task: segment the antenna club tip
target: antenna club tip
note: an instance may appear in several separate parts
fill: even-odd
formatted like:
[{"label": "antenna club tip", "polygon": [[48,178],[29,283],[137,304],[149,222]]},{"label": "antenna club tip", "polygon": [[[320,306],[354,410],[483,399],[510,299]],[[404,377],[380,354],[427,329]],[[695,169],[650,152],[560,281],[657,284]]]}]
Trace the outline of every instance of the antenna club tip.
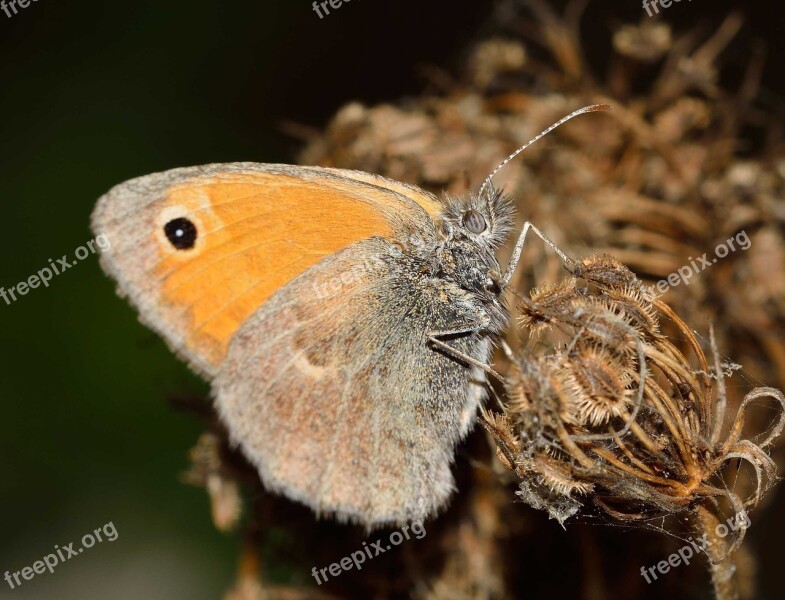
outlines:
[{"label": "antenna club tip", "polygon": [[599,103],[597,104],[589,105],[580,110],[586,112],[590,112],[609,111],[613,110],[613,105],[606,103]]}]

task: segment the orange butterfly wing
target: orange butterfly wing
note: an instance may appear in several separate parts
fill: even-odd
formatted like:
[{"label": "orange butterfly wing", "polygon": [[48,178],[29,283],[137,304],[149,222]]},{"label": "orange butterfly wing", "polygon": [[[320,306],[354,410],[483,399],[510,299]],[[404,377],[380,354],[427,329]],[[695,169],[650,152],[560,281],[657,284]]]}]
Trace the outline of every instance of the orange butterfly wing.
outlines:
[{"label": "orange butterfly wing", "polygon": [[[361,172],[324,168],[246,163],[234,163],[177,169],[124,182],[99,199],[91,224],[96,235],[106,234],[112,246],[101,255],[103,268],[118,281],[120,292],[136,305],[144,322],[163,336],[172,348],[200,372],[212,377],[224,358],[231,338],[241,325],[280,288],[325,257],[373,235],[394,239],[414,233],[430,237],[442,206],[434,197],[418,188]],[[191,249],[177,250],[164,233],[164,225],[177,218],[186,218],[196,227],[196,241]]]}]

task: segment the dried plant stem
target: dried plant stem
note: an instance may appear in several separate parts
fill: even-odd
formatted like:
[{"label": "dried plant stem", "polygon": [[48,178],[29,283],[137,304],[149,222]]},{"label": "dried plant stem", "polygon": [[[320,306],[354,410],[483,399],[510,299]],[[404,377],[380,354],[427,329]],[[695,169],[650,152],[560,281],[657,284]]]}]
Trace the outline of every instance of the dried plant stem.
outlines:
[{"label": "dried plant stem", "polygon": [[706,535],[710,544],[705,550],[708,560],[711,577],[716,599],[721,600],[737,600],[739,596],[735,578],[735,566],[732,558],[731,545],[728,540],[717,535],[716,529],[720,522],[712,508],[701,503],[693,514],[693,522],[698,536]]},{"label": "dried plant stem", "polygon": [[259,549],[260,545],[260,534],[258,529],[253,523],[249,523],[244,532],[235,585],[227,594],[224,600],[263,600],[267,597],[267,593],[263,587]]}]

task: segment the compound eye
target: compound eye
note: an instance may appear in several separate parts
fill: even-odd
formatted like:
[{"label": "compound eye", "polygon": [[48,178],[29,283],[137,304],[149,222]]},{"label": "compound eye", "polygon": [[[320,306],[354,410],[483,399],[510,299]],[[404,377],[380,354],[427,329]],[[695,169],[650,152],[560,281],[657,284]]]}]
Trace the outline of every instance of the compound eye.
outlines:
[{"label": "compound eye", "polygon": [[463,224],[468,231],[474,234],[479,234],[487,229],[487,223],[483,215],[479,212],[473,209],[472,209],[463,214]]}]

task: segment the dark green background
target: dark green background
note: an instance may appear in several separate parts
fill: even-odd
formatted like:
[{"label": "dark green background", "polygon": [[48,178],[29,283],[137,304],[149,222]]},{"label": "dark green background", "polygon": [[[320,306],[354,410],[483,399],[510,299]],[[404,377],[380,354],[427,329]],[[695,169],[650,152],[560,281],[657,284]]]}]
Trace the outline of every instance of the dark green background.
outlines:
[{"label": "dark green background", "polygon": [[[417,93],[423,85],[417,69],[428,64],[453,69],[471,40],[486,29],[492,2],[450,1],[354,0],[320,21],[307,0],[265,2],[153,1],[118,2],[38,0],[10,20],[0,12],[0,286],[11,287],[91,239],[89,216],[96,199],[114,185],[129,178],[174,167],[224,161],[292,162],[299,144],[280,130],[285,121],[320,126],[344,102],[358,99],[370,103]],[[170,410],[165,399],[172,394],[206,394],[207,388],[141,325],[92,257],[9,306],[0,300],[0,572],[26,567],[51,551],[112,520],[119,533],[118,541],[104,543],[12,591],[0,580],[0,598],[121,599],[154,598],[217,599],[233,578],[236,542],[212,528],[205,492],[180,484],[178,475],[187,465],[186,453],[202,429],[198,420]],[[750,26],[773,44],[767,80],[776,87],[781,54],[782,8],[774,17],[761,6]],[[690,25],[728,11],[729,3],[695,1],[670,8],[669,18]],[[587,33],[607,41],[609,6],[604,2],[589,18]],[[623,2],[613,14],[636,19],[642,14],[639,2]]]}]

